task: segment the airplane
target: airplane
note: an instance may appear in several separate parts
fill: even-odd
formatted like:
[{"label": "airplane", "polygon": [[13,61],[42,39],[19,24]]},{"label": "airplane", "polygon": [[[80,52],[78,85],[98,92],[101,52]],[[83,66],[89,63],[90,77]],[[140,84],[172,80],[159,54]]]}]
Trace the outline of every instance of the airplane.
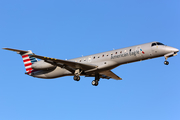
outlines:
[{"label": "airplane", "polygon": [[[70,76],[75,76],[73,77],[75,81],[79,81],[80,80],[80,76],[91,77],[95,77],[95,80],[91,81],[93,86],[97,86],[99,83],[100,78],[105,79],[109,79],[122,80],[122,78],[121,78],[111,71],[113,69],[121,65],[134,62],[150,59],[164,56],[165,58],[164,64],[167,65],[170,63],[166,60],[170,57],[176,56],[179,51],[178,49],[173,47],[167,46],[162,43],[158,42],[149,42],[151,43],[147,43],[130,47],[109,51],[105,52],[77,58],[68,60],[65,60],[47,57],[34,54],[31,50],[26,51],[8,48],[2,48],[6,50],[14,51],[21,55],[25,66],[26,72],[27,75],[39,78],[50,79],[59,77]],[[37,58],[42,60],[38,61]]]}]

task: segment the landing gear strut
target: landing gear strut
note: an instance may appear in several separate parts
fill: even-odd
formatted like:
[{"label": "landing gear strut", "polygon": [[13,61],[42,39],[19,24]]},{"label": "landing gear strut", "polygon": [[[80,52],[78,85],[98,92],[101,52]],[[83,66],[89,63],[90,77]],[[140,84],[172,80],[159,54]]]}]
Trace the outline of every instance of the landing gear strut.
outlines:
[{"label": "landing gear strut", "polygon": [[78,69],[76,70],[75,70],[74,74],[74,78],[72,78],[76,81],[79,81],[80,79],[80,74],[83,72],[79,69]]},{"label": "landing gear strut", "polygon": [[99,81],[100,77],[99,79],[99,74],[96,74],[95,76],[95,80],[92,81],[92,85],[94,86],[98,86]]}]

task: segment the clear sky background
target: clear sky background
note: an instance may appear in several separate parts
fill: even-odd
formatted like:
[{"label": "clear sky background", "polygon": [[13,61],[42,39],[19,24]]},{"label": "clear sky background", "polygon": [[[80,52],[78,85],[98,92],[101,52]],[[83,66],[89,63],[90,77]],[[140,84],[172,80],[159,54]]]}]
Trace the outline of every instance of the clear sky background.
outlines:
[{"label": "clear sky background", "polygon": [[[101,80],[98,87],[91,86],[91,81],[95,79],[82,77],[79,82],[74,81],[72,77],[66,77],[47,80],[35,78],[25,75],[25,70],[21,56],[13,52],[0,49],[1,58],[0,81],[0,120],[111,120],[180,120],[180,55],[169,59],[170,65],[165,67],[163,57],[145,61],[122,65],[112,71],[124,79],[122,81],[110,80]],[[21,0],[0,0],[0,48],[7,47],[25,50],[31,50],[37,54],[62,59],[69,59],[111,50],[140,44],[155,41],[159,41],[167,45],[180,49],[180,0],[65,0],[67,1],[53,0],[49,1],[45,0],[33,0],[29,1]]]}]

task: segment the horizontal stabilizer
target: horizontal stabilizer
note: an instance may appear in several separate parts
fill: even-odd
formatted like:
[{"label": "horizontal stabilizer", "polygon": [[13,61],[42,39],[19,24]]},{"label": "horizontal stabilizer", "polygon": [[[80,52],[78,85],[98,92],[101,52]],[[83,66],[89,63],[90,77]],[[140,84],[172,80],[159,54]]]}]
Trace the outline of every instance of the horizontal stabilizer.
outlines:
[{"label": "horizontal stabilizer", "polygon": [[33,63],[37,62],[37,59],[33,57],[29,56],[34,54],[31,52],[33,51],[29,50],[27,51],[15,49],[9,48],[3,48],[3,49],[12,51],[16,52],[22,56],[23,61],[26,71],[27,74],[31,74],[33,72],[32,65]]},{"label": "horizontal stabilizer", "polygon": [[3,49],[12,51],[16,52],[20,54],[28,53],[29,51],[20,50],[16,49],[8,48],[3,48]]}]

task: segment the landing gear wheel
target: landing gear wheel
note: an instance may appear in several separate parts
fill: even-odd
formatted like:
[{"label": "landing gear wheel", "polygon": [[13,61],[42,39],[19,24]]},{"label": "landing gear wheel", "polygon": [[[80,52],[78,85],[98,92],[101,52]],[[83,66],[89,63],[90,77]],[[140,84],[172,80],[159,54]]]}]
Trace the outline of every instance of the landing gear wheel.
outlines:
[{"label": "landing gear wheel", "polygon": [[165,65],[169,65],[169,62],[167,61],[164,62]]},{"label": "landing gear wheel", "polygon": [[92,83],[93,86],[98,86],[98,80],[93,80]]},{"label": "landing gear wheel", "polygon": [[75,81],[79,81],[80,80],[80,76],[74,76],[74,78],[73,78]]}]

